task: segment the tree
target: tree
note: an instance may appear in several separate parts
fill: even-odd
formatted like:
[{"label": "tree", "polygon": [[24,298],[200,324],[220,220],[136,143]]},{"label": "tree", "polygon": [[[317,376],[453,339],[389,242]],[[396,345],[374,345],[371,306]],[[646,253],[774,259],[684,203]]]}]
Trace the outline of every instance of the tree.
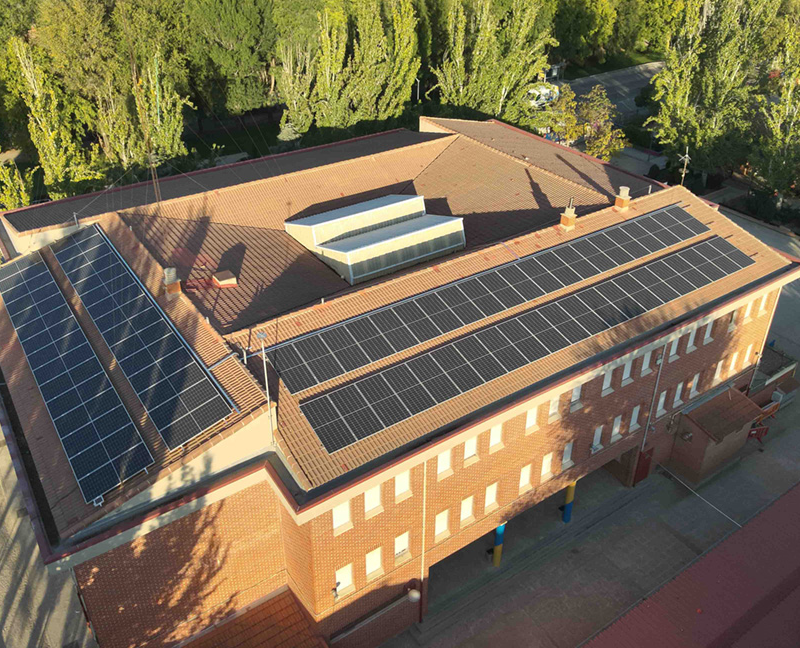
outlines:
[{"label": "tree", "polygon": [[590,92],[580,98],[577,110],[578,119],[584,128],[586,153],[604,160],[609,160],[626,146],[627,142],[622,131],[614,128],[613,121],[615,114],[614,106],[608,98],[605,89],[600,85],[595,85]]},{"label": "tree", "polygon": [[189,50],[194,69],[200,80],[198,84],[199,91],[207,105],[214,106],[218,94],[226,111],[236,114],[263,107],[274,101],[274,78],[271,69],[275,61],[275,51],[277,34],[272,15],[272,2],[268,0],[186,0],[186,9],[189,31],[193,36],[189,41]]},{"label": "tree", "polygon": [[307,47],[285,45],[281,57],[281,66],[278,76],[278,88],[281,97],[286,106],[281,119],[281,132],[278,138],[284,141],[292,141],[297,139],[309,130],[313,123],[314,115],[311,103],[311,92],[314,80],[314,59]]},{"label": "tree", "polygon": [[560,0],[555,16],[554,27],[555,37],[558,41],[557,55],[563,60],[569,60],[581,63],[590,57],[595,57],[602,61],[612,36],[617,14],[611,0]]},{"label": "tree", "polygon": [[349,98],[344,93],[350,71],[346,63],[346,56],[348,40],[347,19],[343,6],[338,0],[332,0],[320,16],[320,44],[314,62],[315,77],[312,100],[316,125],[323,128],[347,128],[355,122],[354,115],[349,105]]},{"label": "tree", "polygon": [[569,85],[565,84],[560,87],[560,92],[557,101],[546,104],[542,108],[532,111],[529,118],[522,123],[536,130],[549,131],[559,140],[569,143],[579,138],[584,132],[583,125],[578,123],[576,96]]},{"label": "tree", "polygon": [[763,99],[759,111],[763,127],[763,132],[753,161],[756,172],[762,177],[767,186],[778,194],[780,200],[785,193],[800,183],[800,19],[789,30],[773,67],[772,81],[769,88],[774,99]]},{"label": "tree", "polygon": [[413,86],[421,65],[417,35],[418,20],[413,0],[390,0],[389,7],[391,26],[388,41],[387,53],[390,65],[387,72],[388,76],[386,84],[378,104],[377,119],[382,120],[398,117],[402,114],[405,104],[410,100]]},{"label": "tree", "polygon": [[8,210],[15,209],[29,205],[31,201],[33,186],[33,177],[36,169],[30,170],[23,175],[14,162],[0,164],[0,209]]}]

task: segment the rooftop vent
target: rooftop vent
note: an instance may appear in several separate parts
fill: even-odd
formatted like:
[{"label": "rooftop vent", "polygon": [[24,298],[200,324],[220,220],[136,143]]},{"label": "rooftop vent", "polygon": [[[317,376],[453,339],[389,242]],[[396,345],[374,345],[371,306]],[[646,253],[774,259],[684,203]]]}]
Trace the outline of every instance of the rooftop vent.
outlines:
[{"label": "rooftop vent", "polygon": [[423,196],[388,195],[383,197],[285,223],[286,231],[352,285],[462,249],[466,245],[462,218],[426,214]]}]

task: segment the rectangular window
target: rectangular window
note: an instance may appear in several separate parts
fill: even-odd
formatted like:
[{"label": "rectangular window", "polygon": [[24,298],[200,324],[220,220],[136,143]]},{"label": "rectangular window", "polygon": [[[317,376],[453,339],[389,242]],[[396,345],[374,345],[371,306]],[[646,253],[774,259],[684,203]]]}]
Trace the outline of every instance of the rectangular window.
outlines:
[{"label": "rectangular window", "polygon": [[395,499],[400,498],[410,494],[410,472],[408,470],[395,477]]},{"label": "rectangular window", "polygon": [[570,411],[573,412],[581,408],[582,408],[581,395],[582,385],[577,385],[572,391],[570,401]]},{"label": "rectangular window", "polygon": [[729,367],[729,375],[734,375],[736,371],[736,365],[738,360],[739,352],[737,351],[732,354]]},{"label": "rectangular window", "polygon": [[464,460],[466,460],[477,456],[477,445],[478,437],[476,436],[464,442]]},{"label": "rectangular window", "polygon": [[639,420],[641,405],[636,405],[632,411],[630,424],[630,428],[629,428],[631,432],[639,429],[640,425],[639,424]]},{"label": "rectangular window", "polygon": [[545,479],[550,477],[552,473],[552,460],[553,452],[547,454],[543,457],[541,473],[542,478]]},{"label": "rectangular window", "polygon": [[667,391],[665,390],[661,392],[659,397],[657,409],[657,415],[661,415],[666,413],[665,408],[666,399],[667,395]]},{"label": "rectangular window", "polygon": [[560,419],[560,415],[559,410],[560,400],[558,396],[552,398],[549,405],[548,422],[552,423],[556,420]]},{"label": "rectangular window", "polygon": [[687,347],[686,352],[689,353],[696,349],[695,342],[697,329],[693,327],[690,331],[688,335]]},{"label": "rectangular window", "polygon": [[752,314],[753,302],[749,302],[746,306],[743,318],[744,321],[748,321],[750,319]]},{"label": "rectangular window", "polygon": [[613,442],[617,440],[621,437],[621,427],[622,415],[615,417],[612,428],[611,441]]},{"label": "rectangular window", "polygon": [[349,564],[335,571],[336,591],[337,595],[342,593],[345,590],[353,585],[352,574],[352,564]]},{"label": "rectangular window", "polygon": [[350,500],[338,505],[333,508],[333,526],[334,530],[343,528],[350,523]]},{"label": "rectangular window", "polygon": [[746,367],[750,365],[751,361],[751,356],[753,347],[753,343],[749,344],[745,352],[744,358],[743,361],[743,367]]},{"label": "rectangular window", "polygon": [[679,337],[672,341],[669,352],[669,361],[675,361],[678,357],[678,350],[680,339]]},{"label": "rectangular window", "polygon": [[643,357],[643,361],[642,366],[641,375],[644,376],[648,375],[652,370],[650,367],[652,355],[652,351],[647,351]]},{"label": "rectangular window", "polygon": [[684,383],[680,382],[677,386],[673,402],[673,407],[677,407],[683,403],[681,399]]},{"label": "rectangular window", "polygon": [[462,524],[466,521],[473,517],[473,496],[470,496],[462,500],[461,504],[460,519]]},{"label": "rectangular window", "polygon": [[374,550],[366,554],[365,560],[366,566],[366,575],[368,579],[376,577],[382,573],[382,554],[381,547],[379,547]]},{"label": "rectangular window", "polygon": [[696,373],[692,379],[690,393],[690,397],[695,397],[698,393],[700,377],[700,373]]},{"label": "rectangular window", "polygon": [[709,321],[706,327],[704,335],[704,344],[707,344],[713,341],[712,335],[714,320]]},{"label": "rectangular window", "polygon": [[611,387],[613,374],[613,369],[608,369],[604,372],[603,381],[601,395],[606,395],[614,391]]},{"label": "rectangular window", "polygon": [[496,448],[502,444],[502,425],[497,425],[492,427],[490,431],[490,448]]},{"label": "rectangular window", "polygon": [[520,474],[519,485],[520,491],[527,489],[531,484],[531,465],[526,465],[521,469]]},{"label": "rectangular window", "polygon": [[765,313],[768,299],[768,294],[764,294],[761,299],[759,307],[759,315]]},{"label": "rectangular window", "polygon": [[570,467],[574,464],[572,460],[572,454],[573,446],[574,442],[571,441],[565,444],[562,456],[562,470],[566,469]]},{"label": "rectangular window", "polygon": [[719,383],[721,380],[723,364],[723,361],[719,361],[716,366],[713,380],[714,384]]},{"label": "rectangular window", "polygon": [[537,405],[527,411],[526,418],[526,430],[534,430],[538,429],[538,405]]},{"label": "rectangular window", "polygon": [[624,363],[623,368],[622,382],[623,386],[628,384],[632,381],[631,378],[632,365],[633,361],[629,360]]},{"label": "rectangular window", "polygon": [[487,509],[497,504],[497,490],[498,484],[494,483],[486,487],[485,495],[485,499],[484,508]]},{"label": "rectangular window", "polygon": [[366,491],[364,497],[365,513],[368,513],[378,509],[381,507],[381,486],[380,484]]},{"label": "rectangular window", "polygon": [[451,453],[450,449],[438,454],[437,461],[437,475],[441,477],[442,475],[449,474],[451,467]]},{"label": "rectangular window", "polygon": [[409,532],[404,532],[404,533],[396,537],[394,543],[394,552],[396,556],[403,554],[409,550]]},{"label": "rectangular window", "polygon": [[728,328],[729,331],[735,328],[737,321],[737,311],[735,310],[730,313],[730,316]]},{"label": "rectangular window", "polygon": [[435,538],[439,538],[448,532],[449,510],[445,510],[436,515],[435,520],[435,528],[434,530]]},{"label": "rectangular window", "polygon": [[596,427],[594,434],[592,447],[591,449],[593,454],[603,448],[602,443],[602,436],[603,426],[601,425]]}]

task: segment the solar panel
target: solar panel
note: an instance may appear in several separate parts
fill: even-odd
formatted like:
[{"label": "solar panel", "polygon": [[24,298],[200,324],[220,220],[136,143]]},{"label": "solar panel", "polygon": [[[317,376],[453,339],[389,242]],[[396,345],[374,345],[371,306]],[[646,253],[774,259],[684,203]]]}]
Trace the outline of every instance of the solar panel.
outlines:
[{"label": "solar panel", "polygon": [[[96,225],[77,232],[52,246],[56,257],[166,444],[172,451],[231,414],[231,406],[216,382],[164,315]],[[337,375],[341,370],[321,339],[306,339],[299,350],[305,363],[314,362],[315,375]],[[282,353],[290,354],[294,351],[288,349]]]},{"label": "solar panel", "polygon": [[[357,318],[351,319],[267,350],[269,360],[290,391],[295,394],[366,365],[560,289],[569,286],[708,231],[706,227],[677,205],[664,208],[468,278],[447,285]],[[287,348],[299,353],[284,353]]]},{"label": "solar panel", "polygon": [[153,463],[153,458],[97,358],[39,253],[35,253],[0,269],[0,292],[39,389],[85,501],[90,503]]},{"label": "solar panel", "polygon": [[[372,375],[304,402],[300,407],[329,453],[335,452],[376,432],[375,418],[385,421],[382,429],[564,348],[696,290],[698,285],[686,277],[702,273],[703,286],[716,280],[690,265],[695,252],[701,249],[707,261],[703,264],[714,268],[714,276],[727,276],[755,262],[724,239],[714,237],[707,242],[701,243],[620,275],[464,337]],[[348,398],[346,411],[342,409],[341,393],[346,390]]]}]

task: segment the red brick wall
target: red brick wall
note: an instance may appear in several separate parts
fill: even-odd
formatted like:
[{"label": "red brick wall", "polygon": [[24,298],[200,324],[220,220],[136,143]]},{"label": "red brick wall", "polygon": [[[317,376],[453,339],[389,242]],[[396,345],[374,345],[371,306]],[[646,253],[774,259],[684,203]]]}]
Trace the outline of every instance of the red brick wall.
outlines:
[{"label": "red brick wall", "polygon": [[286,583],[286,578],[276,497],[266,484],[261,483],[178,520],[76,567],[75,575],[100,645],[104,648],[131,648],[135,646],[164,646],[190,636]]}]

